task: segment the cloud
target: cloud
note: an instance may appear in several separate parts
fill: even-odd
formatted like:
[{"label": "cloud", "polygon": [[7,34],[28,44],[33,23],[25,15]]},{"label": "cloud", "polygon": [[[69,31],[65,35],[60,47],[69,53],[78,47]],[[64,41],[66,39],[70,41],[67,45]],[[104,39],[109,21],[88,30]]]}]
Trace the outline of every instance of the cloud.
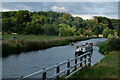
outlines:
[{"label": "cloud", "polygon": [[88,14],[86,15],[74,14],[71,15],[74,17],[80,17],[84,19],[89,19],[93,18],[93,15]]},{"label": "cloud", "polygon": [[79,16],[83,18],[84,19],[89,19],[96,15],[101,16],[103,16],[115,18],[118,16],[118,3],[116,2],[98,2],[100,3],[96,2],[3,2],[2,5],[3,9],[0,10],[7,11],[13,10],[12,11],[16,9],[19,10],[28,10],[32,12],[35,11],[48,11],[63,12],[69,13],[73,15],[74,16]]},{"label": "cloud", "polygon": [[2,11],[3,12],[14,11],[25,10],[30,10],[28,9],[12,9],[2,8],[0,11],[1,12]]},{"label": "cloud", "polygon": [[1,11],[3,12],[14,11],[19,11],[17,9],[13,9],[12,11],[12,9],[2,8]]},{"label": "cloud", "polygon": [[2,2],[118,2],[120,0],[2,0]]},{"label": "cloud", "polygon": [[12,11],[25,10],[30,10],[31,8],[31,7],[23,3],[19,3],[15,2],[17,3],[13,2],[14,3],[10,2],[4,2],[3,4],[2,2],[2,7],[1,11],[5,12],[6,11]]},{"label": "cloud", "polygon": [[12,10],[5,8],[3,10],[3,7],[1,11],[3,12],[12,11]]},{"label": "cloud", "polygon": [[102,14],[96,15],[92,14],[94,15],[90,14],[72,14],[73,17],[80,17],[84,19],[84,20],[89,19],[93,19],[94,16],[99,16],[111,18],[118,19],[117,14],[103,15],[105,14],[100,15]]},{"label": "cloud", "polygon": [[64,7],[52,6],[50,9],[53,11],[64,12],[65,11],[69,11]]}]

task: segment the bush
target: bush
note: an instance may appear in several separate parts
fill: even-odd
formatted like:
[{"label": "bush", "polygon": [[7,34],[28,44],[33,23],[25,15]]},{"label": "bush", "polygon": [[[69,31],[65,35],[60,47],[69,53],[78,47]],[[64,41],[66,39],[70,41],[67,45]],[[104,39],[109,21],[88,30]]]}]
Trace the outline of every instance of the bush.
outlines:
[{"label": "bush", "polygon": [[99,52],[106,55],[107,54],[112,51],[120,51],[120,38],[109,38],[109,39],[102,43],[99,47]]},{"label": "bush", "polygon": [[99,47],[99,52],[104,54],[105,52],[106,51],[107,51],[104,41]]}]

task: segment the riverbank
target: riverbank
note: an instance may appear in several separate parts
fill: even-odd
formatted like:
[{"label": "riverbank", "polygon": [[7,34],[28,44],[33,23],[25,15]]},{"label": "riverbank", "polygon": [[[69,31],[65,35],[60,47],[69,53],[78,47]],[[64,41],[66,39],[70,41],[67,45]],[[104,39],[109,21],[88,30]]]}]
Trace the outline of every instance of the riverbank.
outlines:
[{"label": "riverbank", "polygon": [[109,38],[99,46],[99,52],[105,55],[108,55],[110,52],[115,51],[120,51],[120,38]]},{"label": "riverbank", "polygon": [[24,39],[33,40],[42,40],[46,39],[49,40],[51,39],[62,38],[60,39],[65,38],[72,38],[74,36],[54,36],[40,35],[30,35],[18,34],[14,35],[10,34],[4,34],[3,36],[2,34],[2,39],[5,40],[11,40],[11,38],[16,38],[13,40],[20,40]]},{"label": "riverbank", "polygon": [[120,54],[120,50],[119,52],[115,51],[113,52],[112,52],[100,61],[100,64],[99,62],[93,66],[86,69],[80,70],[80,71],[76,73],[77,74],[70,77],[71,78],[77,78],[75,79],[82,78],[118,78],[118,54]]},{"label": "riverbank", "polygon": [[42,39],[33,39],[35,40],[31,39],[26,38],[28,39],[21,39],[7,40],[3,40],[2,45],[2,55],[3,57],[8,56],[12,54],[21,54],[19,53],[24,52],[35,51],[45,49],[56,46],[62,46],[70,44],[72,42],[80,41],[85,40],[87,40],[91,38],[89,37],[83,37],[76,36],[72,37],[68,37],[64,38],[66,37],[62,38],[64,37],[60,38],[62,37],[58,38],[59,37],[55,38],[47,39],[48,38]]}]

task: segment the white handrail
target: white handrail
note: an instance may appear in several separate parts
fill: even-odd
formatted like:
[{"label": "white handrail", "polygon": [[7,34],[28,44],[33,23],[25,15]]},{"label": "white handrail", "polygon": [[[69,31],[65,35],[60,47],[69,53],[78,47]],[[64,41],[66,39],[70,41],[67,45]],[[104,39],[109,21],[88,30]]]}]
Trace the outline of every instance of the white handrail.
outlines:
[{"label": "white handrail", "polygon": [[[46,71],[53,69],[51,68],[56,68],[56,67],[67,63],[73,61],[73,60],[78,59],[86,55],[90,54],[90,52],[88,52],[75,58],[73,58],[71,59],[58,64],[51,67],[47,68],[46,69],[35,72],[26,76],[24,76],[16,80],[19,80],[30,77],[31,76],[41,73],[48,72]],[[74,67],[81,63],[82,63],[86,60],[90,58],[90,57],[87,58],[81,61],[76,64],[75,64],[68,68],[60,72],[55,74],[56,75],[50,76],[50,78],[58,76],[62,73],[69,70]],[[87,65],[89,63],[88,61]],[[72,75],[71,73],[70,75]],[[85,65],[86,65],[86,64],[85,63]],[[76,69],[76,71],[77,71],[77,70]]]}]

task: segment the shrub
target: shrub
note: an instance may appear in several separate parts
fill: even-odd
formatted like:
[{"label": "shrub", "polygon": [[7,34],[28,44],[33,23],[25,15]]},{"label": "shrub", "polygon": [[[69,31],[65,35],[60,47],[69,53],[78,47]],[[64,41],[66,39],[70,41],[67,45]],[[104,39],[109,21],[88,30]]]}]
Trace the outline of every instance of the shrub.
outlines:
[{"label": "shrub", "polygon": [[109,38],[109,39],[102,43],[99,47],[99,52],[106,55],[107,54],[112,51],[120,51],[120,38]]}]

